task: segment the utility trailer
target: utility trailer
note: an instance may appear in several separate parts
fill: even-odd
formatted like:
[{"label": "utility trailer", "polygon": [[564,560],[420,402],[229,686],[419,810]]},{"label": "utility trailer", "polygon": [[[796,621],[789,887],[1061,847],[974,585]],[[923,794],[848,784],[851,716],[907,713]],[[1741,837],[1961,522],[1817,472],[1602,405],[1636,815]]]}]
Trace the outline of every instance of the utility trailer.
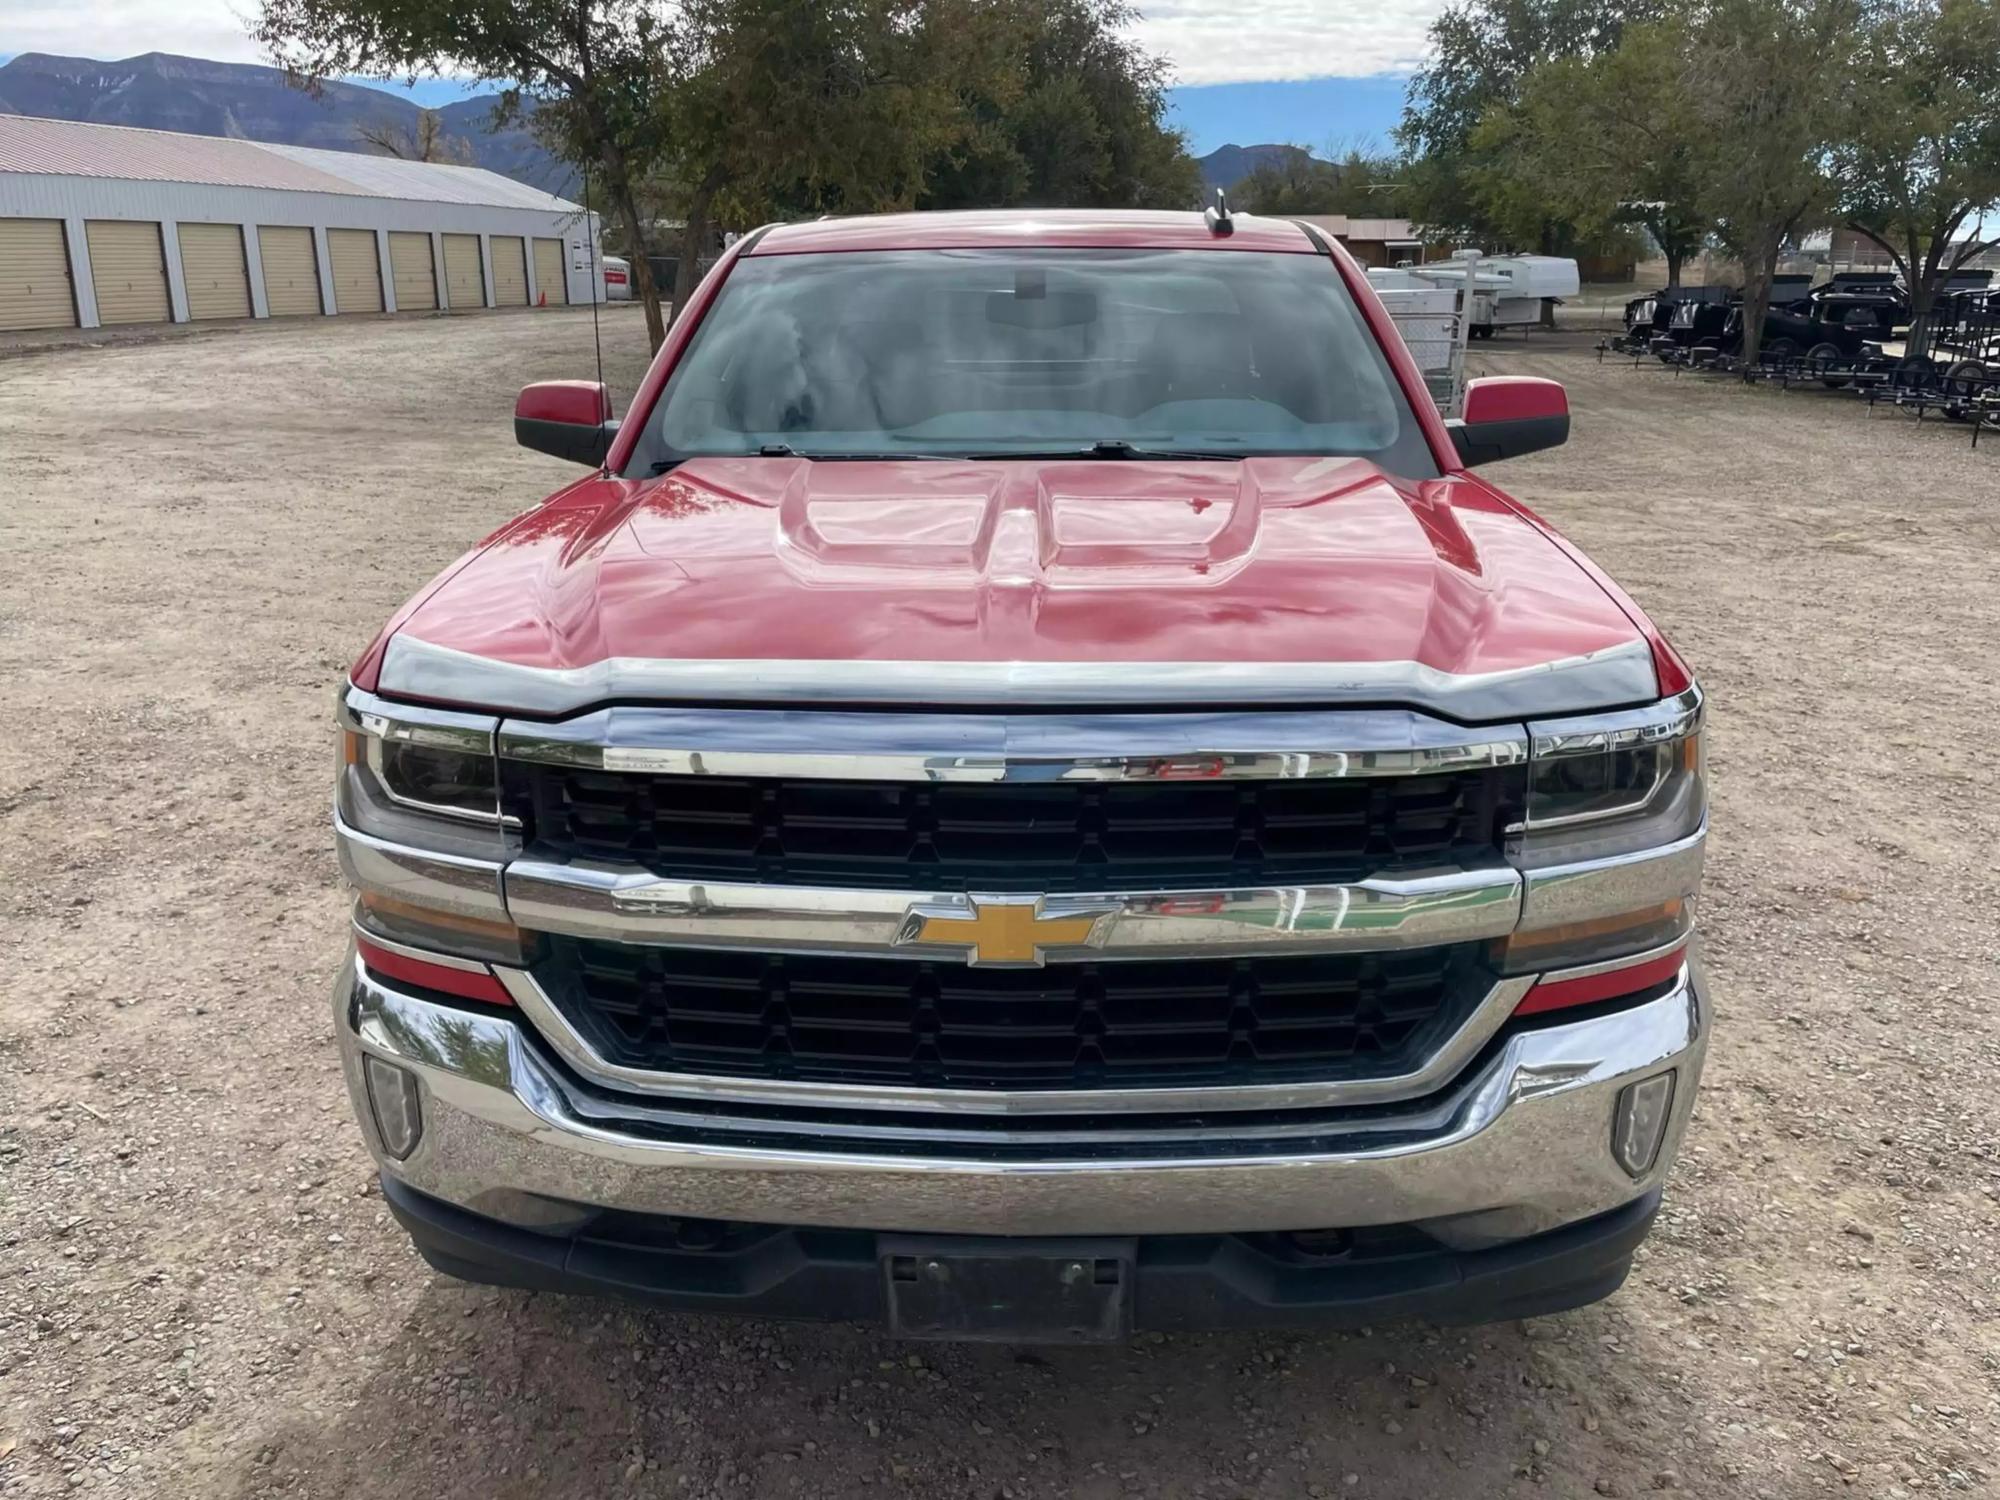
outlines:
[{"label": "utility trailer", "polygon": [[1422,265],[1369,269],[1369,281],[1379,291],[1442,288],[1458,292],[1464,287],[1468,264],[1473,266],[1473,305],[1468,335],[1473,338],[1491,338],[1497,329],[1551,326],[1554,306],[1580,292],[1580,273],[1574,259],[1534,255],[1488,257],[1462,251],[1451,260]]}]

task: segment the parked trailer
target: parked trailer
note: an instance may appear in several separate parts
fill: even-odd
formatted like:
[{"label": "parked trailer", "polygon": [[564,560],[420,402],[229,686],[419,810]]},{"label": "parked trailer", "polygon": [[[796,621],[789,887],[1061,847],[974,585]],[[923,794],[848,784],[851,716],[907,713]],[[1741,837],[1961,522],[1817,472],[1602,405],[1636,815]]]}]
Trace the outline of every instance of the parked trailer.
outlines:
[{"label": "parked trailer", "polygon": [[[1545,326],[1552,321],[1553,307],[1565,298],[1579,295],[1580,277],[1576,261],[1565,257],[1529,256],[1477,257],[1473,277],[1474,298],[1470,337],[1489,339],[1498,328]],[[1456,292],[1464,287],[1466,259],[1456,259],[1422,265],[1370,269],[1367,274],[1377,290],[1443,288]]]}]

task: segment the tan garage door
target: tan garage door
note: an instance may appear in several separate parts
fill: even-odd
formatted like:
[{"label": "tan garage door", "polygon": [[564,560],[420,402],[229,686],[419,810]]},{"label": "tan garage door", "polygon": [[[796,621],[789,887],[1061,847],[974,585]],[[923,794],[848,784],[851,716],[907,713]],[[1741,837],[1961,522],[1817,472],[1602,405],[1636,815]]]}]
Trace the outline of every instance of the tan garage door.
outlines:
[{"label": "tan garage door", "polygon": [[488,241],[496,306],[525,306],[528,302],[524,241],[520,237],[494,236]]},{"label": "tan garage door", "polygon": [[239,224],[179,223],[178,238],[190,320],[245,318],[252,316],[244,238]]},{"label": "tan garage door", "polygon": [[334,284],[335,311],[340,314],[380,313],[384,310],[376,233],[372,230],[334,228],[327,231],[329,266]]},{"label": "tan garage door", "polygon": [[267,310],[272,317],[319,315],[322,309],[314,239],[310,228],[294,226],[259,226],[258,235]]},{"label": "tan garage door", "polygon": [[403,312],[434,309],[438,306],[430,236],[424,233],[408,232],[392,232],[388,235],[391,266],[397,309]]},{"label": "tan garage door", "polygon": [[563,241],[556,239],[536,238],[533,243],[535,274],[540,300],[551,306],[563,305],[567,302]]},{"label": "tan garage door", "polygon": [[169,321],[171,316],[160,224],[128,221],[87,221],[86,238],[100,322],[106,325]]},{"label": "tan garage door", "polygon": [[49,219],[0,219],[0,331],[77,326],[77,320],[61,221]]},{"label": "tan garage door", "polygon": [[478,235],[447,234],[442,237],[448,304],[454,311],[481,308],[485,305],[484,284]]}]

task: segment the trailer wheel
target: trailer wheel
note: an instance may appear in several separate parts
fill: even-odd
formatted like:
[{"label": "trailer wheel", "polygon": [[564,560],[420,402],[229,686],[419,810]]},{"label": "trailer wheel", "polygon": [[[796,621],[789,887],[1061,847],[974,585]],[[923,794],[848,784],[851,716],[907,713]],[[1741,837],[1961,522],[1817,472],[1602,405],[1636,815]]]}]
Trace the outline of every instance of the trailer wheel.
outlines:
[{"label": "trailer wheel", "polygon": [[1845,357],[1839,347],[1829,342],[1823,342],[1812,347],[1807,356],[1809,362],[1819,376],[1823,385],[1829,389],[1840,389],[1849,383],[1849,375],[1835,375],[1828,372]]},{"label": "trailer wheel", "polygon": [[1761,344],[1759,356],[1761,363],[1777,363],[1797,358],[1798,350],[1796,343],[1788,337],[1781,337]]},{"label": "trailer wheel", "polygon": [[1473,325],[1470,330],[1470,337],[1479,340],[1490,340],[1494,335],[1495,330],[1494,325],[1488,324],[1486,325]]},{"label": "trailer wheel", "polygon": [[1895,362],[1890,375],[1890,387],[1895,390],[1920,391],[1934,380],[1935,367],[1931,361],[1917,356],[1907,356]]},{"label": "trailer wheel", "polygon": [[1953,364],[1947,369],[1943,381],[1944,389],[1952,394],[1970,396],[1976,394],[1989,373],[1979,361],[1965,360]]},{"label": "trailer wheel", "polygon": [[1948,420],[1963,422],[1971,420],[1974,408],[1973,403],[1991,372],[1978,361],[1966,360],[1955,363],[1946,370],[1941,382],[1942,390],[1949,395],[1961,398],[1960,402],[1945,406],[1942,412]]}]

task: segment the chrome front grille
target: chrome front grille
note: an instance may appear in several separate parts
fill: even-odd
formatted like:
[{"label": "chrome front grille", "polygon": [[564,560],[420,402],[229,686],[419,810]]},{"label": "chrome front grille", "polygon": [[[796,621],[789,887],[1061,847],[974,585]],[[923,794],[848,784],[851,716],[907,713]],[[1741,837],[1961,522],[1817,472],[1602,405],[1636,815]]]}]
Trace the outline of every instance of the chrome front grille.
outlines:
[{"label": "chrome front grille", "polygon": [[1414,1072],[1459,1025],[1493,986],[1475,945],[1235,959],[1060,963],[1041,968],[973,968],[959,962],[651,947],[551,936],[533,970],[547,996],[598,1055],[615,1066],[649,1071],[837,1083],[990,1090],[1249,1085],[1303,1079],[1376,1079]]},{"label": "chrome front grille", "polygon": [[1019,1111],[1202,1107],[1241,1109],[1421,1096],[1465,1064],[1498,1023],[1508,990],[1485,965],[1486,944],[1518,921],[1521,883],[1501,848],[1525,796],[1527,744],[1520,728],[1471,730],[1397,710],[1328,713],[1021,715],[610,708],[559,724],[500,724],[500,799],[522,842],[505,875],[507,910],[534,938],[536,959],[516,991],[565,1061],[601,1085],[782,1105],[788,1096],[859,1109],[866,1099]]},{"label": "chrome front grille", "polygon": [[941,891],[1054,892],[1338,883],[1377,874],[1453,865],[1497,864],[1505,809],[1518,801],[1522,773],[1518,766],[1363,779],[953,783],[660,775],[505,761],[502,779],[505,809],[522,821],[533,857],[629,863],[672,879]]}]

